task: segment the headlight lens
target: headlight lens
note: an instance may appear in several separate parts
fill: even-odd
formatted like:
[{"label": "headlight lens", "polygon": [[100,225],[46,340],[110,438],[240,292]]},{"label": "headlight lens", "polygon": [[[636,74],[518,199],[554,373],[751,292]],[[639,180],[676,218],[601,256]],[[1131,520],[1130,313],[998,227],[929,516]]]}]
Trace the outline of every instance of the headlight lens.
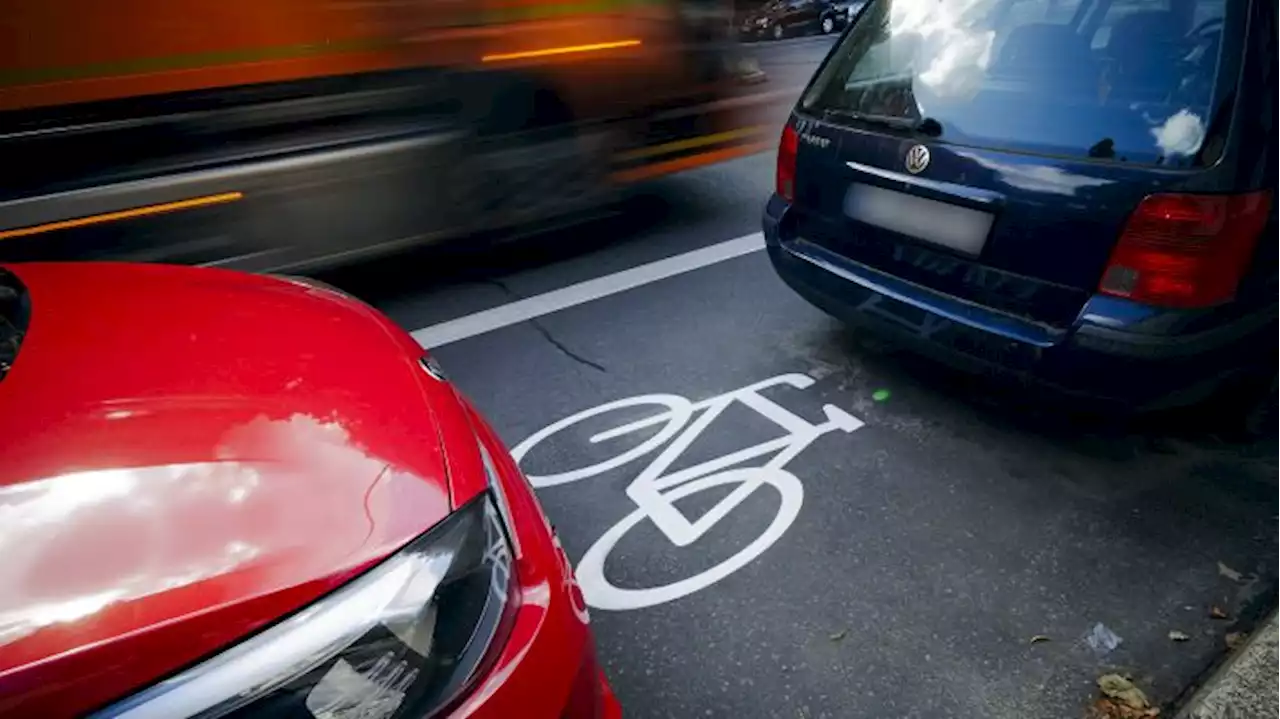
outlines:
[{"label": "headlight lens", "polygon": [[488,486],[493,496],[496,508],[504,526],[509,529],[508,538],[515,557],[521,557],[521,550],[518,538],[511,529],[514,525],[509,504],[495,465],[488,451],[483,444],[477,440],[477,445],[479,449]]},{"label": "headlight lens", "polygon": [[512,555],[498,510],[488,493],[458,511],[369,572],[271,628],[194,667],[98,713],[95,717],[155,719],[246,717],[296,717],[304,719],[382,719],[393,716],[427,716],[450,703],[472,679],[503,624],[512,594]]}]

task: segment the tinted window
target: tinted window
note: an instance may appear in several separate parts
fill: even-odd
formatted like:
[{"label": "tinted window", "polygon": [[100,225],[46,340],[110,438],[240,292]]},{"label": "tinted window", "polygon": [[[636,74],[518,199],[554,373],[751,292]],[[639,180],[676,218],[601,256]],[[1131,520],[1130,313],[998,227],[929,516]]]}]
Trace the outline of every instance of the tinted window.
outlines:
[{"label": "tinted window", "polygon": [[0,268],[0,379],[4,378],[15,361],[26,333],[30,317],[30,299],[26,289],[16,276],[3,268]]},{"label": "tinted window", "polygon": [[1227,3],[1241,0],[877,0],[864,12],[802,100],[803,109],[849,119],[850,114],[918,121],[927,117],[941,124],[942,139],[959,143],[1123,161],[1184,166],[1195,162],[1217,102],[1227,96],[1228,82],[1217,78]]}]

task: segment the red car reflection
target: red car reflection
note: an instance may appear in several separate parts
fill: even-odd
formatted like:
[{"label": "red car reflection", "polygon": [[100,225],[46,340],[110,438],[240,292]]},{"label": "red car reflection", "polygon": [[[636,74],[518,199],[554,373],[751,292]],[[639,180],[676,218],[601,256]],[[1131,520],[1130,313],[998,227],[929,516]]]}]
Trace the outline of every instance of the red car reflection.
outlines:
[{"label": "red car reflection", "polygon": [[212,270],[124,264],[10,265],[0,279],[0,573],[0,715],[30,717],[298,717],[328,719],[427,717],[613,718],[621,713],[597,663],[584,604],[567,560],[525,480],[492,430],[406,333],[369,306],[319,284]]}]

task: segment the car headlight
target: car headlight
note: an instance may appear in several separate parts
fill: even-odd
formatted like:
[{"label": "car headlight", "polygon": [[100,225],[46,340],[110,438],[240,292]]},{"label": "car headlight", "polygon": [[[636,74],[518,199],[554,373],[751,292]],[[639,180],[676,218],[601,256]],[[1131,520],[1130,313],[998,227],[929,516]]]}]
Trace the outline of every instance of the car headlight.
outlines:
[{"label": "car headlight", "polygon": [[768,18],[758,18],[755,22],[757,26],[762,27],[766,26],[768,23]]},{"label": "car headlight", "polygon": [[[509,503],[502,485],[495,465],[488,451],[483,444],[476,440],[479,450],[489,489],[492,492],[496,507],[504,526],[510,528],[514,526]],[[521,557],[521,550],[518,537],[511,531],[508,535],[510,545],[516,558]]]},{"label": "car headlight", "polygon": [[322,719],[382,719],[391,715],[425,717],[450,704],[474,678],[502,626],[511,602],[513,562],[507,534],[493,497],[487,493],[462,508],[363,575],[283,621],[200,664],[99,712],[95,717],[146,719],[249,717],[296,717]]}]

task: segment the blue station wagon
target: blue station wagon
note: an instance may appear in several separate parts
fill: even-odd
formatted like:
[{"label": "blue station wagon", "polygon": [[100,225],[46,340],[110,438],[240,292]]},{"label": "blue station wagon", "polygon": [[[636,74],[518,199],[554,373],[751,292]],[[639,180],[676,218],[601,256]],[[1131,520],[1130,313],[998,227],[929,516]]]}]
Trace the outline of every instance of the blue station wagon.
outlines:
[{"label": "blue station wagon", "polygon": [[832,314],[960,367],[1021,377],[1063,392],[1138,409],[1197,402],[1234,377],[1260,377],[1273,385],[1277,362],[1277,72],[1277,5],[1271,0],[872,0],[832,49],[801,96],[782,134],[775,189],[762,220],[770,259],[782,279],[810,302]]}]

